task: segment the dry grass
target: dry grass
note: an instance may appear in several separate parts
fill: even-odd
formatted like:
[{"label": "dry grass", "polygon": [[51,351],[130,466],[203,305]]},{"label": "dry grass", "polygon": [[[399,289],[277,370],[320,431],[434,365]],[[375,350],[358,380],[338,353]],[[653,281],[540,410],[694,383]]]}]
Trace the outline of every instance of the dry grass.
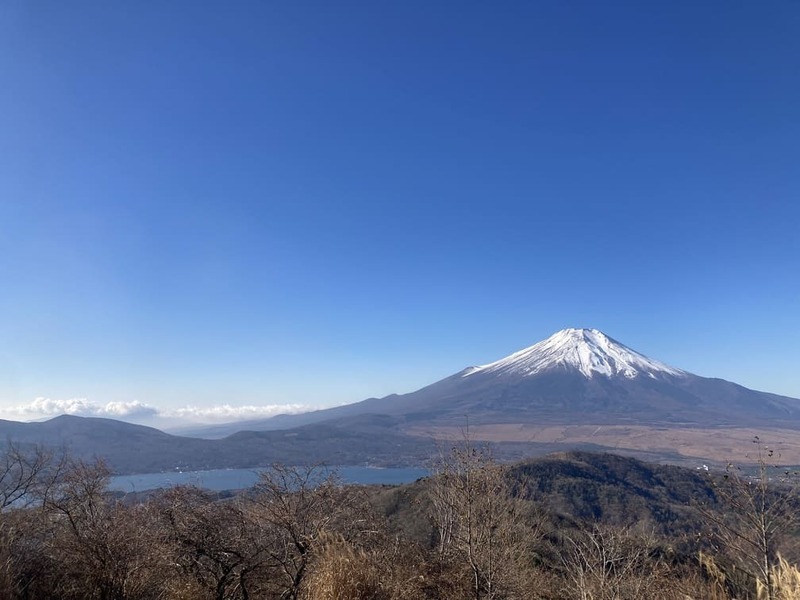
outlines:
[{"label": "dry grass", "polygon": [[324,542],[321,550],[315,560],[303,586],[303,598],[310,600],[416,600],[423,597],[421,590],[422,577],[414,575],[413,566],[396,554],[387,555],[383,552],[369,552],[352,544],[339,536],[330,536]]},{"label": "dry grass", "polygon": [[[800,431],[781,429],[749,428],[699,428],[666,426],[578,425],[558,425],[538,426],[527,424],[487,424],[470,426],[470,435],[475,442],[531,442],[547,444],[562,444],[567,447],[579,444],[592,444],[605,447],[612,451],[662,453],[666,456],[680,455],[685,458],[726,464],[731,461],[741,464],[756,463],[755,458],[747,455],[755,435],[773,442],[780,455],[780,461],[785,464],[800,464]],[[462,433],[461,428],[441,426],[418,427],[407,429],[408,434],[446,440],[457,440]]]},{"label": "dry grass", "polygon": [[[778,563],[772,570],[772,574],[777,600],[800,600],[800,571],[796,566],[789,563],[782,557],[778,555]],[[765,586],[759,582],[758,591],[758,596],[759,600],[767,597]]]},{"label": "dry grass", "polygon": [[364,552],[355,548],[340,539],[328,544],[318,558],[314,569],[309,575],[305,587],[305,596],[310,599],[319,600],[388,600],[390,597],[382,587],[380,574]]}]

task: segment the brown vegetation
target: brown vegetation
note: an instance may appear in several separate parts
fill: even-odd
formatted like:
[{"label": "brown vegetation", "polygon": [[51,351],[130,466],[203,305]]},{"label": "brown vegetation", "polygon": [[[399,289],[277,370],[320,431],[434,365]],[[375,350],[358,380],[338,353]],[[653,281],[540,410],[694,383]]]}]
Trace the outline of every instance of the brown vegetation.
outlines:
[{"label": "brown vegetation", "polygon": [[9,447],[0,463],[0,499],[7,499],[0,514],[0,599],[174,599],[418,600],[501,599],[582,600],[641,599],[786,600],[800,598],[800,573],[796,567],[795,493],[764,472],[752,479],[737,471],[706,477],[675,467],[659,467],[607,455],[581,454],[514,466],[496,464],[488,450],[463,439],[440,457],[433,475],[412,485],[392,488],[344,486],[323,469],[276,466],[265,472],[256,488],[225,498],[191,487],[178,487],[135,500],[105,491],[109,473],[103,464],[58,459],[40,450]]},{"label": "brown vegetation", "polygon": [[[755,464],[757,460],[741,450],[747,448],[756,433],[763,439],[780,439],[782,460],[789,464],[800,465],[800,433],[799,429],[772,427],[734,427],[728,426],[706,427],[668,423],[659,426],[642,424],[620,425],[603,423],[574,425],[562,424],[503,423],[470,425],[471,438],[479,442],[534,444],[558,450],[566,448],[589,447],[656,460],[685,464],[714,463],[723,466],[733,459],[739,464]],[[457,440],[461,438],[461,429],[457,426],[413,425],[404,429],[407,434],[423,437]]]}]

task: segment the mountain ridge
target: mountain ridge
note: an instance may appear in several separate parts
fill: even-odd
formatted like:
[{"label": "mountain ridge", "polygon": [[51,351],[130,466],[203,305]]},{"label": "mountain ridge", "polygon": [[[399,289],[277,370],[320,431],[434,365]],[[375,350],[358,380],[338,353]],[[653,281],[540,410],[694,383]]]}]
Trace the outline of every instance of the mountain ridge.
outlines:
[{"label": "mountain ridge", "polygon": [[593,329],[568,329],[496,362],[458,372],[408,394],[395,394],[323,410],[216,428],[216,439],[169,435],[158,430],[107,419],[61,417],[41,423],[0,422],[0,436],[36,443],[67,444],[81,457],[104,456],[121,472],[145,472],[178,467],[191,469],[258,466],[274,461],[301,463],[338,460],[338,464],[411,465],[429,458],[437,441],[456,439],[468,423],[473,440],[491,442],[506,459],[577,448],[610,449],[672,461],[680,458],[726,460],[735,445],[745,446],[755,432],[787,442],[800,464],[800,400],[752,390],[728,381],[698,376],[652,359]]},{"label": "mountain ridge", "polygon": [[756,391],[722,379],[703,377],[656,360],[628,347],[596,329],[562,329],[542,341],[485,365],[469,367],[417,390],[404,394],[393,394],[336,407],[298,414],[280,415],[267,419],[213,426],[214,435],[228,434],[238,429],[271,430],[284,429],[334,419],[345,419],[365,414],[388,414],[433,424],[456,420],[462,422],[467,414],[471,423],[543,422],[547,424],[575,424],[646,423],[652,425],[688,424],[693,426],[752,425],[784,425],[787,418],[800,425],[800,400],[767,392]]}]

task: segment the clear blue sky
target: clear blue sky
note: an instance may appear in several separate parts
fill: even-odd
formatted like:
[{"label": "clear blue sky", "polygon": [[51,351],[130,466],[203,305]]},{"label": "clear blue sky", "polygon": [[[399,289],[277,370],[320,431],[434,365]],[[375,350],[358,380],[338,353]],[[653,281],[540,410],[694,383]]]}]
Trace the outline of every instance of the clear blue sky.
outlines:
[{"label": "clear blue sky", "polygon": [[347,2],[47,2],[8,0],[0,7],[0,407],[19,407],[39,398],[142,403],[156,407],[339,403],[415,389],[472,364],[490,362],[567,327],[595,327],[647,355],[702,375],[723,377],[756,388],[800,397],[800,5],[796,2]]}]

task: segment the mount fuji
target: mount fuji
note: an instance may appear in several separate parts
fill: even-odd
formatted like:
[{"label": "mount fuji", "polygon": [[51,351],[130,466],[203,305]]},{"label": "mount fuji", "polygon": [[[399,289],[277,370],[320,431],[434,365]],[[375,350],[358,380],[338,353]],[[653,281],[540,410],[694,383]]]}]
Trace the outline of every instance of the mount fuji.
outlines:
[{"label": "mount fuji", "polygon": [[467,375],[483,372],[498,372],[528,376],[554,369],[577,371],[586,377],[590,378],[597,374],[609,377],[622,376],[631,379],[641,376],[655,379],[663,375],[682,376],[685,372],[651,359],[610,338],[597,329],[564,329],[545,340],[502,359],[484,366],[467,369]]},{"label": "mount fuji", "polygon": [[728,381],[702,377],[647,357],[595,329],[565,329],[538,343],[489,364],[469,367],[416,391],[303,414],[277,416],[267,420],[236,423],[177,436],[108,419],[61,417],[42,423],[19,423],[0,421],[0,436],[26,443],[57,444],[68,441],[70,452],[79,457],[103,456],[120,472],[146,472],[173,468],[198,469],[258,466],[274,461],[295,464],[320,462],[393,466],[425,463],[436,450],[436,442],[461,437],[466,427],[472,440],[493,443],[498,457],[513,459],[560,450],[611,450],[658,461],[723,464],[750,448],[755,435],[777,449],[785,464],[800,464],[800,400],[754,391]]},{"label": "mount fuji", "polygon": [[[514,457],[571,449],[612,450],[660,461],[682,462],[699,460],[723,463],[749,448],[754,437],[779,443],[783,458],[800,465],[800,400],[754,390],[720,379],[703,377],[648,357],[595,329],[565,329],[544,340],[487,365],[472,366],[411,393],[375,398],[324,410],[217,427],[193,434],[217,438],[242,430],[280,433],[322,426],[379,440],[397,436],[420,443],[460,437],[467,426],[471,439],[495,443],[499,455]],[[365,445],[360,451],[367,457],[375,457]]]},{"label": "mount fuji", "polygon": [[595,329],[564,329],[542,341],[489,364],[470,367],[414,392],[364,400],[353,404],[297,415],[282,415],[261,421],[235,424],[237,429],[275,430],[332,420],[355,420],[360,424],[366,423],[369,415],[391,417],[402,430],[419,432],[427,428],[451,427],[468,421],[470,425],[570,426],[581,425],[640,425],[670,427],[782,427],[800,425],[800,400],[752,390],[724,380],[702,377],[647,357]]}]

